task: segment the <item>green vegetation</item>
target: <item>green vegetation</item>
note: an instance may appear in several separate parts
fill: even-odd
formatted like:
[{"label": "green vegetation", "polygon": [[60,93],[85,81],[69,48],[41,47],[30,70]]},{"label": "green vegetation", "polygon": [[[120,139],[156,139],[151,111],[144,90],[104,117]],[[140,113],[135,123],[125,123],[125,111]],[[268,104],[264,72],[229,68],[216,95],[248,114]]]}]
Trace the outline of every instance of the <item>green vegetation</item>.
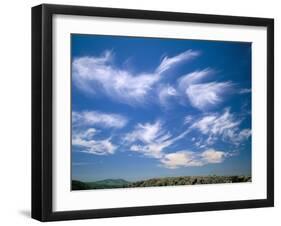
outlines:
[{"label": "green vegetation", "polygon": [[207,184],[230,183],[243,182],[249,182],[251,181],[251,177],[241,176],[186,176],[184,177],[175,177],[157,178],[130,183],[129,187],[142,187],[163,186],[184,185]]},{"label": "green vegetation", "polygon": [[80,181],[72,180],[72,190],[85,190],[90,189],[92,188],[85,183]]},{"label": "green vegetation", "polygon": [[251,176],[219,176],[213,175],[211,176],[190,176],[174,177],[156,178],[145,180],[138,181],[134,182],[129,182],[125,180],[121,179],[110,179],[91,182],[84,182],[73,180],[72,183],[72,190],[77,190],[100,189],[121,188],[144,187],[164,186],[183,185],[209,184],[230,183],[251,182]]}]

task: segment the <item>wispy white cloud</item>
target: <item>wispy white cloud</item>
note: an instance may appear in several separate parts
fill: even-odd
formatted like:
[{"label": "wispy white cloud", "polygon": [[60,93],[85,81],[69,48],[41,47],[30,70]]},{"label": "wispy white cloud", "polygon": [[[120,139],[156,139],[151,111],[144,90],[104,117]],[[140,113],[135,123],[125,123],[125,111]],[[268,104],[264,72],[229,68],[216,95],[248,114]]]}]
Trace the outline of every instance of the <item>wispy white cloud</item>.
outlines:
[{"label": "wispy white cloud", "polygon": [[87,126],[97,125],[102,127],[111,128],[120,128],[124,127],[127,123],[127,118],[123,116],[118,114],[106,113],[95,111],[83,111],[81,112],[72,112],[72,120],[73,126],[79,125],[80,126],[84,125]]},{"label": "wispy white cloud", "polygon": [[201,82],[205,79],[209,77],[211,75],[215,73],[215,71],[214,70],[210,68],[208,68],[201,70],[197,70],[195,71],[182,76],[178,79],[178,85],[180,90],[185,91],[187,87],[188,87],[193,84],[196,84]]},{"label": "wispy white cloud", "polygon": [[223,101],[223,95],[230,90],[233,84],[229,81],[225,82],[204,82],[209,76],[215,73],[215,71],[209,68],[199,71],[195,71],[186,75],[185,75],[178,79],[178,87],[182,94],[187,97],[191,105],[196,108],[203,111],[207,110],[211,107],[215,106]]},{"label": "wispy white cloud", "polygon": [[152,123],[138,124],[133,131],[129,133],[125,136],[124,141],[130,145],[130,150],[132,151],[141,153],[147,156],[158,158],[162,157],[162,153],[163,149],[171,144],[171,141],[169,140],[171,137],[170,133],[166,132],[162,127],[162,124],[159,120],[154,123]]},{"label": "wispy white cloud", "polygon": [[110,138],[105,139],[97,140],[93,137],[96,135],[96,130],[93,128],[89,128],[89,129],[83,132],[81,132],[73,131],[72,140],[72,145],[80,148],[82,153],[83,152],[98,155],[105,155],[114,154],[115,150],[116,150],[117,146],[112,143]]},{"label": "wispy white cloud", "polygon": [[112,53],[107,51],[103,56],[97,57],[82,57],[74,59],[72,64],[73,76],[74,84],[79,88],[88,93],[95,94],[98,92],[105,94],[111,98],[119,101],[125,103],[130,104],[134,102],[140,103],[143,102],[148,93],[151,89],[153,85],[160,79],[159,75],[151,73],[143,73],[134,75],[129,71],[113,66]]},{"label": "wispy white cloud", "polygon": [[210,82],[212,83],[196,84],[192,85],[187,88],[186,90],[186,94],[188,97],[192,106],[201,110],[205,110],[222,102],[223,100],[223,95],[226,91],[226,90],[230,88],[232,84],[229,82]]},{"label": "wispy white cloud", "polygon": [[[172,136],[170,132],[165,130],[162,123],[159,120],[154,123],[138,124],[133,131],[127,134],[124,139],[125,142],[128,146],[130,151],[139,153],[145,156],[157,159],[163,167],[171,169],[175,169],[181,167],[201,166],[209,164],[221,163],[226,157],[230,157],[232,155],[228,152],[225,152],[216,150],[212,148],[208,148],[203,151],[190,151],[186,150],[178,151],[172,151],[170,147],[177,141],[183,138],[193,129],[197,126],[205,133],[208,134],[210,130],[210,125],[206,126],[205,127],[204,122],[211,121],[215,121],[210,119],[203,122],[197,121],[190,126],[190,129],[188,129],[176,136]],[[197,139],[193,136],[192,140],[193,142]],[[243,135],[246,136],[246,132],[242,132]],[[222,125],[223,128],[227,125]],[[169,153],[166,151],[169,150]]]},{"label": "wispy white cloud", "polygon": [[178,140],[183,138],[189,131],[187,130],[183,132],[176,136],[172,137],[171,134],[164,129],[162,124],[159,120],[153,123],[138,124],[133,131],[129,133],[125,136],[124,140],[130,147],[129,149],[132,151],[141,153],[143,155],[155,158],[162,158],[164,150]]},{"label": "wispy white cloud", "polygon": [[159,143],[154,143],[142,145],[138,144],[135,144],[130,147],[130,151],[137,152],[138,152],[146,156],[154,158],[161,159],[163,155],[163,149],[170,145],[168,140],[167,142]]},{"label": "wispy white cloud", "polygon": [[172,153],[165,154],[161,160],[159,161],[161,162],[163,167],[171,169],[175,169],[181,167],[187,167],[202,166],[208,164],[214,164],[223,162],[223,161],[228,155],[229,154],[224,152],[211,149],[207,149],[206,151],[200,152],[187,151],[185,150]]},{"label": "wispy white cloud", "polygon": [[100,92],[117,101],[128,104],[137,104],[144,103],[152,90],[152,88],[161,78],[161,74],[183,61],[186,61],[197,56],[199,52],[189,50],[170,58],[166,57],[162,60],[159,66],[155,70],[150,73],[145,72],[136,74],[133,73],[128,70],[119,68],[114,65],[113,60],[112,52],[106,51],[102,56],[98,57],[93,56],[89,57],[83,57],[75,58],[72,63],[72,72],[74,84],[82,90],[88,93],[97,95]]},{"label": "wispy white cloud", "polygon": [[[76,167],[81,166],[90,165],[90,163],[88,162],[72,162],[72,166]],[[92,164],[92,163],[91,162],[91,164]]]},{"label": "wispy white cloud", "polygon": [[83,111],[81,112],[72,112],[72,119],[73,123],[72,124],[73,128],[72,141],[72,145],[77,148],[81,152],[98,155],[107,155],[114,154],[118,146],[112,143],[111,138],[112,137],[108,137],[104,139],[96,139],[96,136],[99,131],[91,126],[102,128],[115,128],[119,129],[124,127],[127,123],[127,118],[121,115],[116,114],[106,113],[95,111]]},{"label": "wispy white cloud", "polygon": [[[154,123],[146,123],[144,124],[138,123],[133,132],[128,133],[125,137],[125,141],[127,141],[130,143],[137,141],[140,141],[144,143],[150,143],[153,141],[157,140],[157,138],[162,138],[165,132],[160,129],[162,129],[162,125],[160,121],[159,120]],[[169,134],[165,134],[165,137],[169,138]]]},{"label": "wispy white cloud", "polygon": [[203,134],[209,134],[209,133],[222,135],[227,129],[231,129],[236,127],[240,124],[241,120],[235,120],[233,115],[231,114],[229,109],[227,107],[222,114],[214,113],[208,114],[204,116],[194,123],[194,124],[190,127],[199,129]]},{"label": "wispy white cloud", "polygon": [[158,95],[160,103],[160,104],[164,106],[168,106],[169,102],[169,101],[172,97],[176,97],[178,94],[177,90],[172,86],[168,85],[163,86],[159,87]]},{"label": "wispy white cloud", "polygon": [[75,130],[74,129],[73,137],[75,138],[79,138],[83,139],[88,140],[92,139],[98,132],[95,128],[87,128],[89,129],[82,131],[84,132],[78,132]]},{"label": "wispy white cloud", "polygon": [[251,89],[245,88],[243,88],[239,90],[239,94],[244,94],[251,93]]},{"label": "wispy white cloud", "polygon": [[232,129],[234,130],[230,130],[226,131],[225,136],[224,134],[224,139],[226,138],[233,142],[237,147],[242,142],[246,140],[250,137],[252,133],[250,129],[244,129],[239,131],[238,129]]},{"label": "wispy white cloud", "polygon": [[159,66],[157,67],[156,72],[157,73],[162,73],[168,70],[177,64],[182,62],[185,61],[192,59],[200,55],[200,51],[188,50],[186,51],[181,53],[173,57],[164,57]]},{"label": "wispy white cloud", "polygon": [[184,124],[190,124],[193,120],[193,116],[189,115],[187,116],[185,116],[184,119]]},{"label": "wispy white cloud", "polygon": [[[219,137],[223,139],[222,140],[231,142],[236,145],[239,145],[243,141],[247,139],[251,136],[251,129],[246,129],[240,130],[239,126],[243,120],[238,118],[231,113],[229,108],[226,108],[221,114],[217,113],[213,113],[205,115],[193,123],[190,127],[191,129],[195,129],[199,130],[202,134],[207,136],[207,139],[204,140],[204,145],[209,146],[213,144]],[[202,143],[200,140],[200,147]]]}]

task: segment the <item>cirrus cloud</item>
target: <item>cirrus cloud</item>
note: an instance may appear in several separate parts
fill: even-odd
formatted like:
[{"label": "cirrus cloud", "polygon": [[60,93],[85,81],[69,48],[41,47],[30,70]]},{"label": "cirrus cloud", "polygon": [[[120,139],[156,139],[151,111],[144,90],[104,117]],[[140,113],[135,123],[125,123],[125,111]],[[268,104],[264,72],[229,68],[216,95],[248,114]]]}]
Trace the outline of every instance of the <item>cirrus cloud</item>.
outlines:
[{"label": "cirrus cloud", "polygon": [[168,106],[168,103],[171,98],[174,97],[178,96],[178,92],[173,86],[169,85],[164,85],[159,88],[158,94],[159,100],[161,105],[166,106]]},{"label": "cirrus cloud", "polygon": [[145,156],[156,159],[160,162],[163,167],[171,169],[175,169],[181,167],[202,166],[208,164],[220,163],[227,157],[231,155],[227,152],[219,151],[211,148],[200,152],[196,151],[189,151],[185,150],[181,151],[173,151],[169,150],[167,154],[166,149],[179,140],[185,137],[190,131],[189,129],[185,131],[176,136],[173,136],[163,128],[163,124],[159,120],[153,123],[138,124],[133,131],[127,134],[124,139],[129,146],[129,150],[133,152],[139,153]]},{"label": "cirrus cloud", "polygon": [[185,61],[190,60],[200,55],[200,51],[188,50],[186,51],[181,53],[173,57],[168,58],[170,57],[165,56],[158,67],[157,66],[156,73],[160,73],[160,74],[168,70],[177,64],[182,62]]},{"label": "cirrus cloud", "polygon": [[100,92],[113,99],[123,103],[131,105],[145,103],[151,92],[154,85],[161,80],[161,74],[167,71],[181,62],[190,60],[199,55],[198,51],[188,50],[172,57],[164,57],[159,66],[157,66],[155,70],[150,73],[144,72],[135,74],[126,69],[117,67],[113,61],[113,55],[111,51],[105,51],[103,55],[99,56],[88,56],[75,58],[72,63],[72,67],[73,83],[81,90],[92,95],[96,95]]},{"label": "cirrus cloud", "polygon": [[96,129],[92,128],[90,128],[83,132],[81,132],[73,131],[72,140],[72,145],[81,149],[81,152],[97,155],[105,155],[114,154],[116,149],[117,149],[117,146],[112,143],[110,138],[97,140],[93,137],[96,135]]},{"label": "cirrus cloud", "polygon": [[192,106],[200,110],[205,110],[222,102],[223,100],[222,95],[232,86],[231,82],[209,82],[211,83],[198,84],[190,85],[186,90],[186,94],[188,97]]},{"label": "cirrus cloud", "polygon": [[202,138],[197,145],[203,147],[213,145],[215,141],[220,140],[230,142],[236,146],[239,146],[241,142],[247,140],[251,135],[251,130],[247,128],[245,129],[240,129],[240,125],[243,120],[237,117],[232,113],[231,113],[229,108],[227,108],[221,113],[211,113],[207,114],[200,118],[196,121],[189,127],[192,129],[196,129],[200,132],[207,137],[203,144]]},{"label": "cirrus cloud", "polygon": [[102,127],[111,128],[120,128],[124,127],[127,123],[127,118],[121,115],[117,114],[109,113],[105,113],[97,111],[83,111],[81,112],[72,112],[72,120],[73,126],[78,126],[76,125],[83,126],[83,125],[88,126],[97,125]]},{"label": "cirrus cloud", "polygon": [[130,146],[129,149],[130,151],[137,152],[149,157],[157,158],[159,159],[163,157],[164,151],[166,148],[170,146],[177,141],[185,137],[189,132],[189,130],[185,130],[185,131],[176,136],[172,136],[170,132],[165,130],[162,123],[158,120],[154,123],[137,124],[134,129],[134,130],[125,135],[124,139],[125,143]]},{"label": "cirrus cloud", "polygon": [[204,82],[206,79],[215,73],[215,71],[209,68],[202,70],[198,70],[187,74],[183,76],[178,79],[178,87],[182,94],[188,99],[190,103],[193,107],[203,111],[207,110],[214,106],[215,106],[223,101],[223,95],[228,92],[232,88],[233,84],[229,81],[223,82]]}]

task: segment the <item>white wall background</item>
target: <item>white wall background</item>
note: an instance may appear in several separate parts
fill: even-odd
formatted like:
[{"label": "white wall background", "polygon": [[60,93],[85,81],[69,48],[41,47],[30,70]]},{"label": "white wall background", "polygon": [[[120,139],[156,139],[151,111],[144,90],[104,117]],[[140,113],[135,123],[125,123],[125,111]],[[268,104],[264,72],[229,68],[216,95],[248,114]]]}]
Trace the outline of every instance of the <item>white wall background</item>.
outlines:
[{"label": "white wall background", "polygon": [[[0,182],[0,225],[39,225],[40,223],[30,218],[31,160],[31,88],[31,18],[31,6],[42,3],[42,1],[31,0],[21,1],[2,1],[0,17],[1,32],[0,37],[0,104],[1,108],[0,113]],[[57,225],[142,225],[169,225],[174,224],[185,225],[189,224],[204,225],[235,225],[239,224],[264,225],[280,221],[281,205],[281,198],[280,194],[281,186],[281,168],[279,164],[281,144],[281,108],[279,104],[281,96],[281,90],[278,86],[281,82],[279,75],[281,71],[281,67],[278,63],[281,59],[280,51],[281,29],[280,31],[281,19],[280,9],[281,5],[277,0],[252,1],[238,0],[213,0],[209,1],[197,0],[190,1],[186,0],[143,0],[139,1],[129,0],[63,0],[58,1],[47,1],[43,3],[65,4],[142,9],[202,13],[275,18],[275,116],[275,164],[275,187],[276,193],[275,208],[268,208],[207,212],[147,216],[62,222],[51,223]]]}]

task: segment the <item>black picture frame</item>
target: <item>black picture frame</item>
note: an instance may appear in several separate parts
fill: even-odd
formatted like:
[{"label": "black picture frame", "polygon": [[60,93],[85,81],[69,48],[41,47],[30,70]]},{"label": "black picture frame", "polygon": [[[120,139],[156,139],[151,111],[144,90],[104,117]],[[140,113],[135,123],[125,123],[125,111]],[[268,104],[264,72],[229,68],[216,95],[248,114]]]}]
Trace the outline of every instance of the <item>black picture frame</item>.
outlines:
[{"label": "black picture frame", "polygon": [[[140,215],[161,214],[202,211],[221,210],[250,208],[265,207],[270,207],[274,206],[274,19],[260,18],[197,14],[123,9],[57,5],[43,4],[32,8],[32,218],[43,221],[71,220],[75,219],[98,218],[130,216]],[[53,121],[52,114],[53,109],[52,78],[52,19],[54,14],[75,15],[104,17],[172,21],[190,22],[203,23],[235,25],[260,26],[267,28],[267,151],[267,198],[254,200],[182,204],[173,204],[167,205],[101,209],[87,210],[78,210],[58,212],[53,212],[52,207],[52,125]]]}]

